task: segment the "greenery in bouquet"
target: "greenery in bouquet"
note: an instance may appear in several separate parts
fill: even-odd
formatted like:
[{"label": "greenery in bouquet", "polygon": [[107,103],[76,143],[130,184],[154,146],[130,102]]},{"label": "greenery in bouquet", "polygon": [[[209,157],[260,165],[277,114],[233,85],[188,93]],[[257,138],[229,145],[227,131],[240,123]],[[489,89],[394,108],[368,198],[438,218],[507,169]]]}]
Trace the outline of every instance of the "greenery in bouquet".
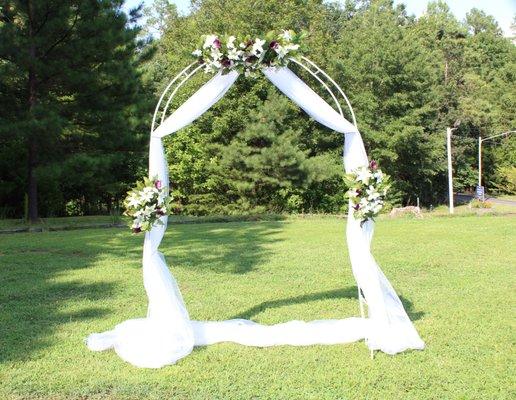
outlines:
[{"label": "greenery in bouquet", "polygon": [[142,181],[138,181],[135,187],[128,191],[124,203],[125,210],[124,214],[132,218],[129,226],[134,233],[150,231],[153,226],[159,225],[163,225],[161,217],[169,215],[171,210],[171,203],[172,199],[170,195],[169,188],[163,184],[163,182],[156,177],[151,179],[147,178]]},{"label": "greenery in bouquet", "polygon": [[234,36],[211,34],[202,36],[196,50],[191,53],[204,67],[205,73],[215,73],[221,70],[223,74],[235,69],[246,76],[253,76],[255,71],[261,68],[270,67],[286,66],[291,58],[296,58],[304,53],[303,40],[307,32],[296,33],[292,30],[284,30],[279,33],[275,31],[268,32],[265,38],[256,38],[248,37],[238,38]]},{"label": "greenery in bouquet", "polygon": [[352,207],[354,218],[361,221],[361,226],[369,220],[373,220],[380,212],[384,206],[387,193],[390,186],[390,178],[379,169],[376,161],[372,160],[368,166],[359,167],[352,172],[345,175],[345,180],[348,187],[347,196],[350,201],[350,207]]}]

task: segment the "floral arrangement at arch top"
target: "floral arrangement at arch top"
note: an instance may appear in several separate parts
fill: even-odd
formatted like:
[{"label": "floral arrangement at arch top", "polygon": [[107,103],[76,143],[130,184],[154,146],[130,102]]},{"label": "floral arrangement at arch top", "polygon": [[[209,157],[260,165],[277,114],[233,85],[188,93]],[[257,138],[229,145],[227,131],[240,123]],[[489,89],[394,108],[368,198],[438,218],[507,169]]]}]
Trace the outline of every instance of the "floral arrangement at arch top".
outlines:
[{"label": "floral arrangement at arch top", "polygon": [[359,167],[352,172],[344,176],[349,189],[346,195],[350,201],[351,208],[352,206],[354,218],[360,220],[361,226],[369,220],[373,220],[380,212],[384,206],[387,193],[390,186],[388,175],[384,174],[378,167],[376,161],[372,160],[368,166]]},{"label": "floral arrangement at arch top", "polygon": [[150,231],[153,226],[162,225],[161,217],[170,214],[172,197],[171,198],[168,186],[165,186],[162,181],[156,177],[151,179],[146,178],[142,181],[138,181],[133,189],[127,192],[127,196],[124,201],[125,210],[124,214],[132,218],[129,226],[134,233]]},{"label": "floral arrangement at arch top", "polygon": [[234,36],[220,36],[215,34],[203,35],[197,49],[191,53],[204,67],[204,73],[215,73],[220,70],[224,75],[233,69],[238,71],[246,76],[253,76],[255,71],[264,67],[270,67],[287,66],[290,57],[295,58],[304,53],[302,41],[306,36],[305,32],[297,33],[292,30],[284,30],[280,34],[274,31],[268,32],[264,39],[247,37],[240,39]]}]

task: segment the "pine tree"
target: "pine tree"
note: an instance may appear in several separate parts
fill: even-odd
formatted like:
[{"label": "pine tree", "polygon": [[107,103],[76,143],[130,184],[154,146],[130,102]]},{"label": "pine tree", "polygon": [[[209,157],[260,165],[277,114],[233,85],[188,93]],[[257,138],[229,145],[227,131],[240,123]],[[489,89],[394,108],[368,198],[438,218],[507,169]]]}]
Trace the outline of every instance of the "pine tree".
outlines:
[{"label": "pine tree", "polygon": [[[138,86],[138,78],[133,63],[136,29],[130,27],[126,15],[121,9],[122,0],[74,0],[63,2],[48,0],[1,0],[0,5],[0,82],[3,88],[0,98],[3,106],[7,105],[6,112],[2,112],[1,140],[11,146],[24,146],[23,158],[27,167],[16,172],[26,171],[26,179],[19,178],[18,182],[26,181],[28,200],[28,215],[31,221],[38,220],[38,178],[43,175],[47,191],[54,185],[56,194],[75,189],[87,178],[104,178],[103,187],[95,189],[106,194],[110,173],[123,170],[128,160],[122,155],[135,150],[135,140],[128,106],[133,103]],[[81,196],[81,190],[77,190],[77,199]],[[47,203],[53,199],[47,197]]]}]

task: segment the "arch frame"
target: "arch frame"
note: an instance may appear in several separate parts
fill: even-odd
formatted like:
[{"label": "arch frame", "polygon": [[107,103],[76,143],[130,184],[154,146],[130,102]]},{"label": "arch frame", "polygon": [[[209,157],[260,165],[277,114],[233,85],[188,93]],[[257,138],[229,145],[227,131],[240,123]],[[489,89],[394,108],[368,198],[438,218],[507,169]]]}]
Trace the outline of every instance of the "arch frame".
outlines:
[{"label": "arch frame", "polygon": [[[342,106],[338,98],[340,97],[344,102],[351,115],[353,125],[358,129],[355,113],[348,98],[343,89],[339,86],[335,80],[328,75],[325,71],[312,61],[306,57],[303,56],[298,59],[294,58],[289,58],[290,61],[299,66],[310,74],[326,91],[331,97],[336,106],[336,111],[343,117],[345,117],[342,110]],[[162,92],[155,108],[151,125],[151,135],[157,127],[156,123],[159,118],[161,124],[165,119],[171,103],[178,90],[201,69],[203,65],[196,62],[192,62],[180,72],[170,81]]]},{"label": "arch frame", "polygon": [[[341,102],[343,102],[349,111],[352,118],[352,124],[358,129],[356,118],[354,111],[348,97],[338,83],[313,61],[303,55],[298,59],[290,57],[289,60],[310,74],[325,90],[330,96],[335,104],[337,112],[345,119]],[[197,62],[192,62],[177,74],[165,87],[159,99],[154,111],[150,133],[152,134],[157,127],[165,120],[173,99],[181,87],[197,73],[204,65]],[[357,294],[359,302],[359,310],[362,318],[365,316],[364,307],[367,303],[362,291],[357,282]],[[159,119],[159,124],[156,124]]]}]

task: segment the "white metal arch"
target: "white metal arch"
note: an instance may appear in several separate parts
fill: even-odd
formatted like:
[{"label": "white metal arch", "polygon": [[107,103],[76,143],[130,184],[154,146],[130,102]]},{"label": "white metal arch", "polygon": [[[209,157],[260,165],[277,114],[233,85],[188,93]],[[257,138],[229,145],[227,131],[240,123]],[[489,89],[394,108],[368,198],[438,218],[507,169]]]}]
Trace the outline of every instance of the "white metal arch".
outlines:
[{"label": "white metal arch", "polygon": [[[291,61],[298,65],[318,81],[329,94],[333,100],[340,115],[344,117],[341,103],[343,99],[350,112],[353,124],[358,130],[355,114],[348,98],[340,86],[323,70],[312,61],[305,57],[298,59],[290,58]],[[180,88],[194,75],[204,66],[197,62],[193,62],[176,75],[165,88],[160,97],[154,112],[151,127],[151,134],[156,128],[156,121],[161,111],[160,124],[165,120],[170,104]],[[364,304],[367,304],[360,287],[357,282],[359,305],[361,316],[364,317]],[[336,89],[337,95],[334,93]],[[338,98],[340,95],[341,101]],[[168,95],[168,98],[164,101]]]},{"label": "white metal arch", "polygon": [[[340,86],[323,70],[312,61],[305,57],[298,59],[290,58],[290,60],[312,75],[323,87],[328,93],[334,101],[337,112],[344,117],[341,103],[343,99],[350,112],[353,125],[358,128],[354,111],[348,98]],[[161,111],[160,124],[165,120],[170,104],[180,88],[194,75],[202,68],[202,64],[198,64],[197,62],[193,62],[185,68],[177,75],[170,82],[165,88],[160,97],[154,112],[151,127],[151,134],[157,127],[156,122]],[[340,97],[341,101],[337,98]],[[168,98],[164,101],[168,95]]]}]

